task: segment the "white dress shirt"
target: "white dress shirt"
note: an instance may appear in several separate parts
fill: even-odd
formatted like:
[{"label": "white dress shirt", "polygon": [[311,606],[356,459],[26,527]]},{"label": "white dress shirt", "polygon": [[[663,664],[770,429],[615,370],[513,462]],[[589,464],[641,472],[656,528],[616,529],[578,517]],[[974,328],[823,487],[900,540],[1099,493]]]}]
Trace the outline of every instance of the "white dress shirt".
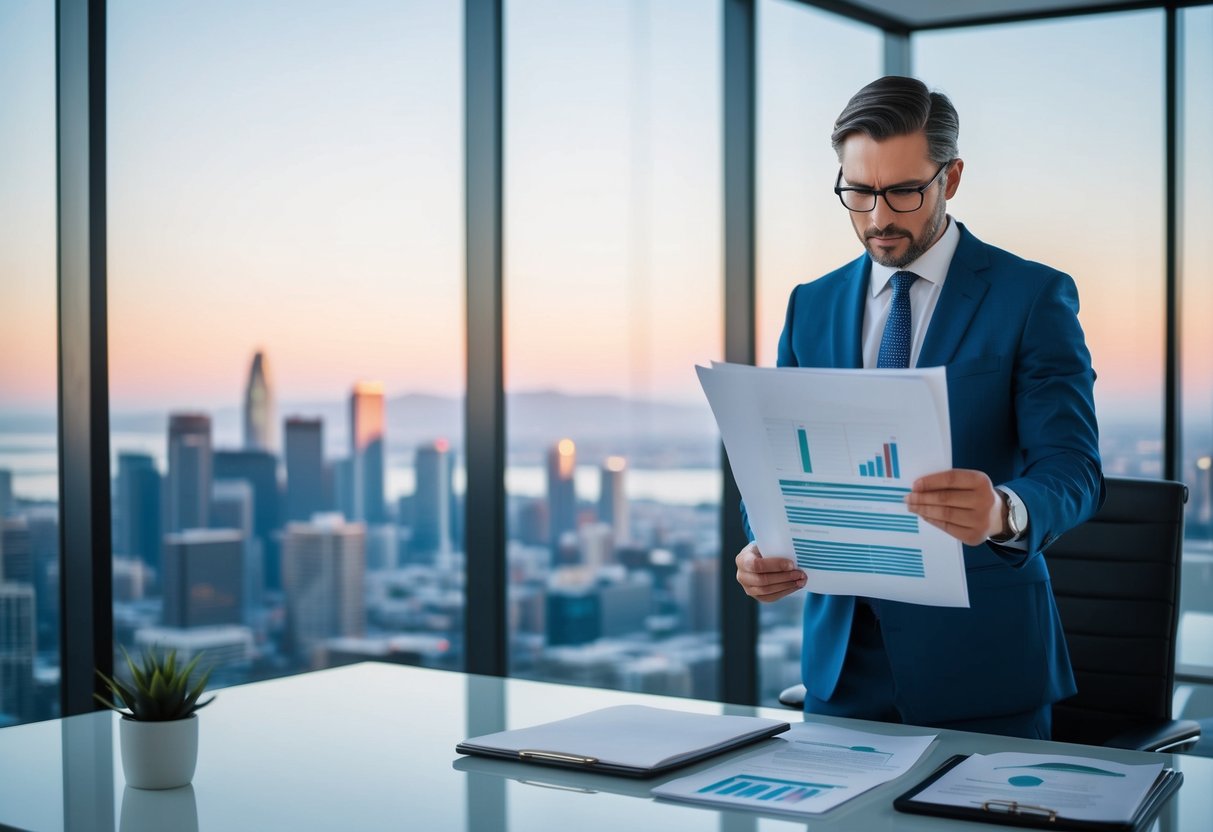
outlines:
[{"label": "white dress shirt", "polygon": [[917,274],[919,278],[910,286],[911,320],[911,349],[909,367],[916,366],[925,334],[940,295],[952,259],[960,239],[958,226],[949,215],[946,228],[940,239],[916,260],[901,269],[884,266],[872,260],[870,290],[867,297],[862,328],[863,364],[864,368],[876,368],[879,350],[893,295],[891,278],[897,271],[908,271]]}]

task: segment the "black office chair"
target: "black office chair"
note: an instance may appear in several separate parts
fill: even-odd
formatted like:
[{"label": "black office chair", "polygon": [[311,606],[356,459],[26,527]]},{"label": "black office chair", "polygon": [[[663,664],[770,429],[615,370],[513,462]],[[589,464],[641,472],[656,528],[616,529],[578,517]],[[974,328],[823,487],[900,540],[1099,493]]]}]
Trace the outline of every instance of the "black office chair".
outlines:
[{"label": "black office chair", "polygon": [[[1092,519],[1061,536],[1045,553],[1077,682],[1078,694],[1053,706],[1053,738],[1062,741],[1152,751],[1181,751],[1199,741],[1200,725],[1195,721],[1171,719],[1186,486],[1172,481],[1107,478],[1107,501]],[[787,707],[803,708],[804,685],[784,689],[778,700]]]}]

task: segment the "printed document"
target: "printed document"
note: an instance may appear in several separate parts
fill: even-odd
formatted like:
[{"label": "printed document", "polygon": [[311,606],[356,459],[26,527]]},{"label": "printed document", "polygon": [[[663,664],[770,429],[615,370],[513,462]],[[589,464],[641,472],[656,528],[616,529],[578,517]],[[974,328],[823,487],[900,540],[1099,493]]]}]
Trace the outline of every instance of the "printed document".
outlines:
[{"label": "printed document", "polygon": [[764,555],[790,557],[808,574],[807,589],[818,593],[852,595],[939,606],[970,606],[961,543],[908,511],[903,501],[916,477],[952,468],[946,369],[860,370],[755,367],[716,363],[710,368],[695,368],[717,421],[757,544]]},{"label": "printed document", "polygon": [[1083,757],[1005,752],[987,755],[973,754],[913,797],[914,801],[979,809],[989,804],[988,811],[1005,811],[1013,807],[1021,813],[1053,814],[1069,820],[1128,822],[1162,771],[1162,763],[1130,765]]},{"label": "printed document", "polygon": [[686,802],[713,804],[734,809],[752,809],[783,814],[802,815],[820,814],[905,773],[920,759],[937,735],[898,736],[861,732],[827,724],[798,723],[776,740],[778,747],[733,760],[697,774],[663,784],[653,789],[654,796]]}]

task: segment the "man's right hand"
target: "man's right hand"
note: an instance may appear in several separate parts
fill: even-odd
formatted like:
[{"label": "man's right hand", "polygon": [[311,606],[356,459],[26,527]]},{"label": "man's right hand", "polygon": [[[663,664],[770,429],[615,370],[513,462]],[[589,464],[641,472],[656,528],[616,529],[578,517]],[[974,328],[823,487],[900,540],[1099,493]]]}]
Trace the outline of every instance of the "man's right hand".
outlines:
[{"label": "man's right hand", "polygon": [[805,585],[807,577],[789,558],[763,557],[755,543],[750,543],[736,556],[737,580],[748,595],[761,602],[772,602],[791,594]]}]

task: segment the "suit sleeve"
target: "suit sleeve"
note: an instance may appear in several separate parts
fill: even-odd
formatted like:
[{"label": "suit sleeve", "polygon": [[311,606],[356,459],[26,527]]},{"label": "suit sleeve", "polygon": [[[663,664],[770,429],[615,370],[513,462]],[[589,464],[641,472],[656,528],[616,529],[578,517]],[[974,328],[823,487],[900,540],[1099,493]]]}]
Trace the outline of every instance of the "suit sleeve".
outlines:
[{"label": "suit sleeve", "polygon": [[1006,483],[1024,502],[1028,510],[1027,553],[998,546],[998,551],[1014,563],[1048,547],[1059,535],[1090,517],[1103,502],[1104,494],[1093,393],[1095,375],[1078,316],[1079,303],[1076,286],[1070,277],[1057,272],[1043,287],[1029,311],[1016,358],[1013,392],[1023,474]]}]

